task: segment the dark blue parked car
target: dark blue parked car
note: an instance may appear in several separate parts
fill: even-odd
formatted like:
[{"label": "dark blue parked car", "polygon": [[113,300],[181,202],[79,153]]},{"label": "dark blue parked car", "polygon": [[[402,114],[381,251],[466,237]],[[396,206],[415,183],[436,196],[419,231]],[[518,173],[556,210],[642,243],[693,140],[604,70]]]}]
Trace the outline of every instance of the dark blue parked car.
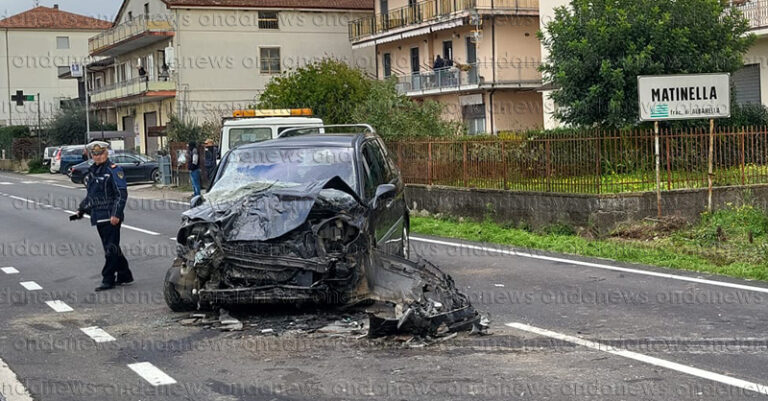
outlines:
[{"label": "dark blue parked car", "polygon": [[63,174],[68,174],[70,167],[79,164],[88,159],[88,158],[85,152],[85,145],[71,145],[69,146],[65,146],[61,148],[59,167],[59,171]]},{"label": "dark blue parked car", "polygon": [[[122,167],[125,173],[125,177],[128,183],[149,181],[156,182],[160,182],[160,174],[157,162],[149,157],[132,152],[116,151],[108,158],[114,163]],[[67,173],[73,183],[83,183],[84,177],[93,161],[89,160],[70,167]]]}]

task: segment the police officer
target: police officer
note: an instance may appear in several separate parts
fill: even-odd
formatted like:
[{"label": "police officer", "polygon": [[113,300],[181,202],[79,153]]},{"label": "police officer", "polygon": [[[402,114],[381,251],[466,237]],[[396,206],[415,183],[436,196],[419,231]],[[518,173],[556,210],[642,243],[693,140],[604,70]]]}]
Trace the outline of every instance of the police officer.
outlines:
[{"label": "police officer", "polygon": [[92,226],[96,226],[105,252],[105,262],[102,272],[102,283],[95,291],[103,291],[113,289],[117,285],[129,285],[133,283],[133,277],[127,261],[120,248],[120,230],[124,217],[124,210],[127,199],[127,185],[124,172],[121,167],[111,162],[108,156],[109,143],[97,141],[86,146],[94,161],[86,174],[87,196],[80,204],[76,215],[70,216],[71,221],[81,219],[85,213],[89,213]]}]

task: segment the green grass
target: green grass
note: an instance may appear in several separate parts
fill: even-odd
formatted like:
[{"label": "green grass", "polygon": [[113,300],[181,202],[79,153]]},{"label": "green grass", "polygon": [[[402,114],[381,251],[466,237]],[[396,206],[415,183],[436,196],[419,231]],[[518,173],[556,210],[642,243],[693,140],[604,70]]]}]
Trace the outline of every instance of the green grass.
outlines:
[{"label": "green grass", "polygon": [[[511,227],[506,227],[490,221],[478,222],[412,216],[410,229],[415,233],[505,245],[628,262],[750,279],[768,280],[768,257],[766,232],[768,217],[761,211],[762,218],[753,223],[754,211],[730,209],[725,212],[704,216],[702,222],[693,227],[688,227],[662,238],[651,240],[629,240],[616,238],[600,239],[589,239],[578,236],[561,233],[562,229],[548,230],[552,233],[537,233]],[[718,224],[727,235],[733,235],[733,240],[724,244],[734,243],[733,247],[724,249],[721,243],[714,245]],[[752,235],[759,240],[746,246],[738,240],[750,230],[762,229],[759,235]],[[739,257],[745,248],[749,248],[751,257],[747,258]]]}]

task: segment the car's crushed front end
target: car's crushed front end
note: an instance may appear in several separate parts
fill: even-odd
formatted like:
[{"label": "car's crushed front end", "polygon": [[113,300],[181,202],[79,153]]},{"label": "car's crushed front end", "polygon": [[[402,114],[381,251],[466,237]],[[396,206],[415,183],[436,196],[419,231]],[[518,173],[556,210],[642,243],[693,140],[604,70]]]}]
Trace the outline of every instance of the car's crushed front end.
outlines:
[{"label": "car's crushed front end", "polygon": [[343,180],[337,177],[326,181],[291,187],[264,184],[250,185],[211,196],[202,204],[184,213],[183,224],[177,236],[178,256],[166,279],[166,300],[171,308],[176,310],[236,304],[314,303],[318,304],[347,305],[366,300],[381,301],[370,308],[370,334],[379,336],[403,331],[427,334],[448,331],[480,329],[480,316],[456,289],[451,278],[432,265],[414,262],[380,252],[375,246],[369,218],[370,210]]}]

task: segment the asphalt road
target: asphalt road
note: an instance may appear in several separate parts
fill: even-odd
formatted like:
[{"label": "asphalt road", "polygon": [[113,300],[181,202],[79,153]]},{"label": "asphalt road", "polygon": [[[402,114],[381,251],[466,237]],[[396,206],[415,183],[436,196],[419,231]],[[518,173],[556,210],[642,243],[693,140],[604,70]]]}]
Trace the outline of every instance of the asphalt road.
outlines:
[{"label": "asphalt road", "polygon": [[[310,335],[297,332],[261,333],[276,322],[274,311],[262,310],[249,316],[245,331],[225,332],[179,322],[189,315],[168,311],[162,299],[162,279],[175,253],[174,240],[183,204],[161,201],[130,201],[121,240],[136,278],[135,285],[96,295],[92,290],[99,282],[103,256],[96,231],[85,222],[69,223],[67,217],[85,193],[79,186],[2,172],[0,179],[0,374],[0,400],[79,400],[326,400],[351,399],[436,400],[560,400],[583,399],[632,400],[719,400],[768,398],[767,284],[565,256],[498,248],[436,238],[413,238],[411,251],[442,267],[492,322],[489,337],[461,336],[425,347],[405,346],[401,340],[373,341],[343,334]],[[307,311],[281,311],[299,315]]]}]

